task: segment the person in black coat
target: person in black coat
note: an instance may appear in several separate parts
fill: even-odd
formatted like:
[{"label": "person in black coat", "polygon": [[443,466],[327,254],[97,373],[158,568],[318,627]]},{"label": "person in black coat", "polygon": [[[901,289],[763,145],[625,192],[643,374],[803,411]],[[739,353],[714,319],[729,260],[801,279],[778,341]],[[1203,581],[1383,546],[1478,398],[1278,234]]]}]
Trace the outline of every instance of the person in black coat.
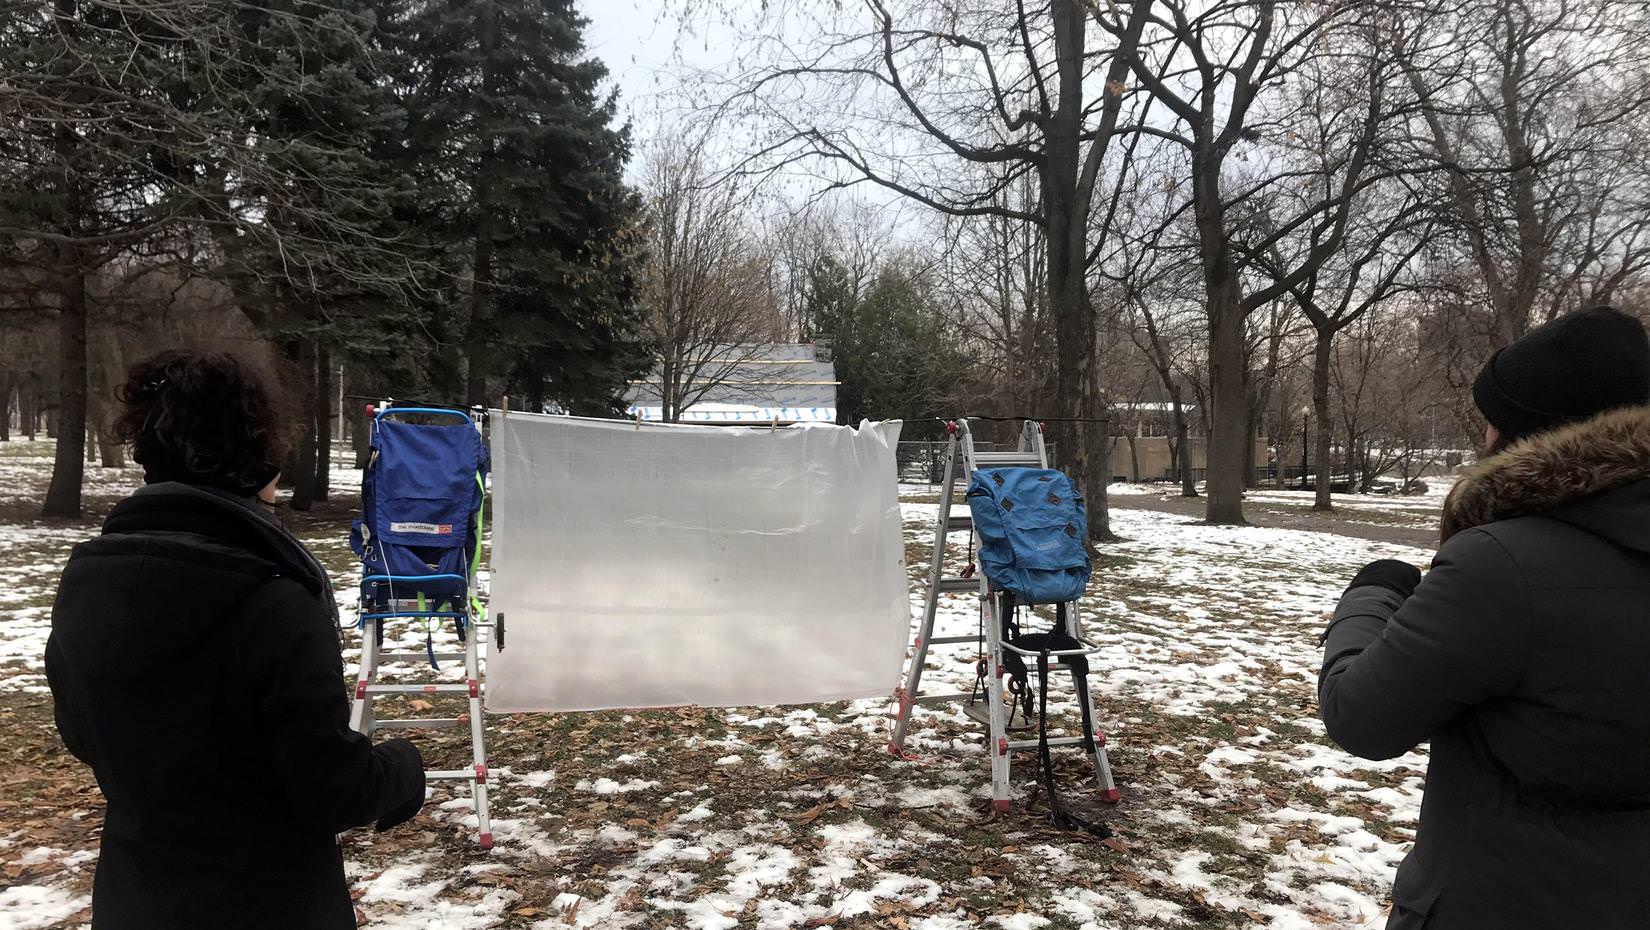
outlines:
[{"label": "person in black coat", "polygon": [[1650,401],[1650,341],[1637,319],[1602,307],[1560,318],[1495,354],[1476,381],[1474,398],[1489,422],[1489,454],[1457,482],[1444,505],[1441,547],[1426,576],[1401,562],[1379,561],[1358,572],[1327,629],[1319,697],[1327,734],[1352,754],[1371,759],[1389,759],[1431,740],[1426,786],[1414,848],[1398,869],[1388,929],[1641,930],[1650,924],[1650,631]]},{"label": "person in black coat", "polygon": [[121,393],[124,406],[117,428],[145,470],[146,486],[113,509],[100,536],[76,547],[62,574],[45,659],[58,729],[69,750],[92,768],[108,803],[92,899],[95,930],[227,928],[354,928],[356,924],[336,833],[375,822],[381,831],[415,816],[426,796],[419,752],[405,739],[376,745],[349,728],[334,592],[324,570],[258,499],[272,500],[284,429],[271,392],[252,368],[230,356],[170,353],[136,366]]}]

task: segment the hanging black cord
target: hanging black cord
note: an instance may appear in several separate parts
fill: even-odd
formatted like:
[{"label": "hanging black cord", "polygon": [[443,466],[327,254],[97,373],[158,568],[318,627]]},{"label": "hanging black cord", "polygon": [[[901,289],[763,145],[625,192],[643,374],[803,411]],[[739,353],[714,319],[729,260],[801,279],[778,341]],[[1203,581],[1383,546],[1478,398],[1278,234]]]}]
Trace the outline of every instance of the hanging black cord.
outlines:
[{"label": "hanging black cord", "polygon": [[[1052,822],[1059,829],[1085,832],[1103,839],[1114,835],[1105,824],[1086,821],[1066,811],[1060,801],[1054,784],[1053,769],[1047,734],[1047,700],[1050,650],[1045,646],[1039,650],[1038,669],[1040,680],[1039,713],[1039,782],[1047,796]],[[1074,666],[1071,670],[1075,685],[1085,687],[1086,678]],[[1083,717],[1085,730],[1089,725],[1086,703],[1080,699],[1079,703],[1084,709]],[[1085,733],[1085,746],[1091,746],[1092,735]]]},{"label": "hanging black cord", "polygon": [[[1028,726],[1033,707],[1033,701],[1026,675],[1025,666],[1017,654],[1005,651],[1003,657],[1008,673],[1007,689],[1011,697],[1008,721],[1004,726],[1012,729],[1015,715],[1019,711]],[[1003,621],[1000,632],[1000,642],[1013,643],[1021,638],[1019,615],[1020,605],[1016,603],[1012,592],[1004,590],[1001,594],[1002,599]]]},{"label": "hanging black cord", "polygon": [[409,398],[387,398],[381,395],[344,394],[345,399],[364,401],[380,405],[388,400],[392,405],[386,409],[394,409],[398,407],[423,407],[445,409],[466,412],[474,408],[472,406],[441,401],[428,400]]},{"label": "hanging black cord", "polygon": [[970,415],[952,418],[935,418],[938,422],[949,423],[959,419],[976,420],[992,422],[1022,422],[1027,420],[1048,423],[1111,423],[1110,417],[1061,417],[1026,414],[1005,416],[991,415]]}]

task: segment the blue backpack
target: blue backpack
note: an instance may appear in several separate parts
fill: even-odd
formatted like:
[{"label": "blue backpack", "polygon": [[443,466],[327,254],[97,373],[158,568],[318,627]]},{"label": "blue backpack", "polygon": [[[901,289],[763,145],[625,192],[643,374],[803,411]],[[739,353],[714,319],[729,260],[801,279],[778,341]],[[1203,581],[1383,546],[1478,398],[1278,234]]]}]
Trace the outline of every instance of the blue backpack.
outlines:
[{"label": "blue backpack", "polygon": [[1057,470],[1028,468],[995,468],[976,471],[966,494],[980,542],[979,563],[993,588],[1011,592],[1020,604],[1058,604],[1075,600],[1082,595],[1093,570],[1085,547],[1086,513],[1083,497],[1070,478]]},{"label": "blue backpack", "polygon": [[[483,486],[489,465],[486,447],[472,423],[460,413],[458,423],[411,423],[380,416],[373,425],[373,455],[363,477],[361,517],[354,521],[350,543],[363,563],[362,597],[370,605],[421,594],[435,601],[461,601],[467,594],[467,580],[476,569],[478,516],[483,503]],[[372,579],[393,576],[393,582]]]}]

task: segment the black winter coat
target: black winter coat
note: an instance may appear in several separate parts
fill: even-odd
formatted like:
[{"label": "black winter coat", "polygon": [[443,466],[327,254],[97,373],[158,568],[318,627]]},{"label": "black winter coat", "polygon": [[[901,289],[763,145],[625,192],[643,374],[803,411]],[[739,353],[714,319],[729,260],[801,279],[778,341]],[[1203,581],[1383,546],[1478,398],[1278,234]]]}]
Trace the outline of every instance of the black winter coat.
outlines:
[{"label": "black winter coat", "polygon": [[335,833],[384,819],[385,827],[414,816],[424,797],[424,775],[419,752],[404,739],[377,745],[350,729],[330,583],[306,551],[254,503],[210,490],[170,483],[148,486],[114,508],[101,536],[76,547],[60,582],[46,658],[58,729],[71,752],[92,767],[108,804],[92,900],[95,930],[229,928],[354,928],[356,924]]},{"label": "black winter coat", "polygon": [[1391,758],[1432,740],[1424,797],[1415,846],[1398,870],[1388,930],[1640,930],[1650,925],[1650,411],[1634,408],[1536,437],[1486,460],[1461,480],[1445,505],[1444,542],[1424,580],[1408,599],[1382,587],[1360,586],[1346,592],[1329,631],[1320,685],[1321,710],[1329,735],[1350,752],[1371,759]]}]

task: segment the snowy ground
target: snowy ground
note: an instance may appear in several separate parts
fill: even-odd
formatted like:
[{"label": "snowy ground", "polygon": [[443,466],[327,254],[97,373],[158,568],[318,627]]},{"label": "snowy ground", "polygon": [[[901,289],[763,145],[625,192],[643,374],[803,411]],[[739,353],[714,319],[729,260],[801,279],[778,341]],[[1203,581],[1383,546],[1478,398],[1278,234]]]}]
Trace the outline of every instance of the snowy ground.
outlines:
[{"label": "snowy ground", "polygon": [[[1426,758],[1417,752],[1383,764],[1359,761],[1326,744],[1315,713],[1316,634],[1346,579],[1364,561],[1389,555],[1425,564],[1429,551],[1330,533],[1199,526],[1176,514],[1134,509],[1117,494],[1112,526],[1128,541],[1104,549],[1082,613],[1105,650],[1094,661],[1098,711],[1125,796],[1116,808],[1095,804],[1075,753],[1065,756],[1060,781],[1067,800],[1117,831],[1107,842],[1050,830],[1040,805],[997,816],[987,806],[987,762],[978,728],[956,708],[920,712],[908,744],[917,762],[887,756],[888,702],[868,701],[807,707],[489,718],[498,849],[482,854],[469,839],[475,816],[465,789],[441,787],[414,824],[381,836],[358,830],[344,841],[362,923],[383,928],[600,927],[764,928],[889,927],[904,930],[1191,927],[1380,927],[1392,873],[1413,834]],[[0,447],[0,545],[8,580],[0,595],[0,928],[85,927],[101,800],[89,775],[56,743],[40,663],[57,571],[72,544],[95,528],[25,520],[44,487],[50,448],[13,442]],[[344,605],[358,575],[344,543],[346,509],[290,518],[335,573]],[[1439,501],[1434,496],[1348,501],[1345,520],[1435,521]],[[932,538],[933,488],[911,486],[903,509],[913,578],[921,572]],[[952,646],[929,656],[927,686],[967,690],[973,681],[973,650]],[[97,518],[138,476],[96,470],[88,513]],[[940,632],[972,632],[977,616],[967,597],[943,601]],[[447,730],[419,739],[427,754],[457,762],[466,746]],[[1015,760],[1018,783],[1031,773],[1029,757]]]}]

